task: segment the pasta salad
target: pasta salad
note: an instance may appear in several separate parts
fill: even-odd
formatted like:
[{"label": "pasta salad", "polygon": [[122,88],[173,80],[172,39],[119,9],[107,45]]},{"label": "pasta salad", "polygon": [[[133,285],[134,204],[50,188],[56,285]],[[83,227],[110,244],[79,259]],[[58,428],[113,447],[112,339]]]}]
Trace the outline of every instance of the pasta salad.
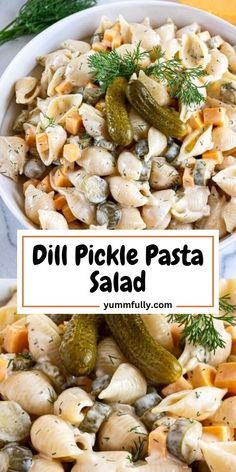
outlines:
[{"label": "pasta salad", "polygon": [[21,175],[26,215],[33,224],[44,229],[90,228],[119,229],[218,229],[221,237],[233,232],[236,224],[236,49],[219,36],[212,36],[196,22],[179,29],[170,18],[158,28],[152,27],[147,17],[140,23],[129,23],[120,15],[115,23],[104,16],[90,41],[72,40],[63,41],[58,50],[37,58],[40,69],[39,75],[20,78],[15,85],[15,100],[22,108],[13,125],[14,136],[0,136],[0,172],[15,181]]},{"label": "pasta salad", "polygon": [[218,334],[218,345],[212,351],[203,344],[190,342],[183,324],[173,323],[165,315],[108,315],[104,317],[89,315],[18,315],[16,309],[16,293],[0,311],[0,472],[133,472],[189,472],[193,471],[234,472],[236,465],[236,443],[233,438],[236,425],[236,353],[235,349],[236,329],[232,322],[236,314],[236,280],[222,280],[221,285],[221,310],[218,316],[213,318],[214,330],[208,335]]}]

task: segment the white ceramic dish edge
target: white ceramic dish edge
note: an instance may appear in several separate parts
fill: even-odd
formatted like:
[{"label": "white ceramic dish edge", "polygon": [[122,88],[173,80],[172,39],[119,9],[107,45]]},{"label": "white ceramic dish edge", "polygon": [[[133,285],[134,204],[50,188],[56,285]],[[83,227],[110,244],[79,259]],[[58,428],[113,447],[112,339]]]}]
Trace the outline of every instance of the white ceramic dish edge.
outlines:
[{"label": "white ceramic dish edge", "polygon": [[[180,26],[190,23],[194,21],[198,22],[214,34],[220,34],[228,41],[233,43],[235,39],[236,27],[225,21],[207,12],[192,7],[166,1],[148,1],[144,3],[143,0],[138,0],[135,4],[131,1],[101,5],[72,15],[58,22],[42,32],[30,41],[15,57],[8,66],[0,79],[0,134],[10,131],[10,126],[13,118],[10,114],[11,104],[13,95],[14,85],[17,79],[25,75],[29,74],[36,64],[35,58],[39,55],[46,54],[59,46],[60,42],[66,39],[83,38],[92,33],[96,27],[102,15],[107,15],[114,19],[121,13],[130,21],[140,21],[146,16],[154,17],[156,12],[156,24],[161,24],[166,18],[171,17]],[[22,207],[22,200],[16,184],[3,176],[0,176],[0,195],[10,210],[24,227],[29,228],[34,228],[34,225],[25,217]],[[229,244],[231,241],[236,239],[236,234],[228,236],[220,242],[222,248]]]}]

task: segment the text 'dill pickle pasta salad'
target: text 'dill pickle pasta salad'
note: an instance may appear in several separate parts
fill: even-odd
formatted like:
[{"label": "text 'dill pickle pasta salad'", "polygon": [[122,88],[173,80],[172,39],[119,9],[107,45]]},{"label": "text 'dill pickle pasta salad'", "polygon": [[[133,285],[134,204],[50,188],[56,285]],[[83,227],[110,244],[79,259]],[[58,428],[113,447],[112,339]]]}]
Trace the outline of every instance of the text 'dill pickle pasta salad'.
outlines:
[{"label": "text 'dill pickle pasta salad'", "polygon": [[7,305],[0,307],[0,462],[1,472],[160,472],[234,472],[236,467],[236,442],[234,436],[236,425],[236,280],[222,280],[220,284],[219,315],[87,315],[17,315],[15,292]]},{"label": "text 'dill pickle pasta salad'", "polygon": [[170,18],[161,26],[153,28],[148,17],[140,23],[129,23],[120,15],[115,23],[104,16],[90,40],[67,40],[58,46],[58,50],[37,58],[40,69],[39,75],[20,78],[15,85],[16,101],[22,108],[13,125],[13,136],[0,136],[0,172],[13,180],[20,176],[21,190],[24,195],[25,212],[31,223],[44,229],[101,229],[219,229],[221,238],[236,229],[236,48],[217,35],[213,37],[196,22],[179,29]]}]

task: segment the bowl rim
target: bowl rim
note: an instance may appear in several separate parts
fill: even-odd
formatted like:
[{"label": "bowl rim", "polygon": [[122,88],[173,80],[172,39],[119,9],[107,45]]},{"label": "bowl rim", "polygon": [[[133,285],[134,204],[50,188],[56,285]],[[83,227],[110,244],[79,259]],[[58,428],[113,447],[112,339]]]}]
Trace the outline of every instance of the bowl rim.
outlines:
[{"label": "bowl rim", "polygon": [[[7,66],[0,78],[0,90],[2,85],[7,79],[12,69],[14,69],[15,63],[25,56],[27,49],[31,49],[35,44],[47,37],[48,33],[52,34],[54,29],[56,31],[60,26],[64,26],[70,23],[71,18],[77,17],[81,20],[83,16],[87,16],[95,11],[99,13],[100,10],[105,14],[104,10],[109,9],[113,10],[114,9],[120,8],[122,15],[122,9],[125,4],[125,8],[132,8],[134,5],[134,0],[128,0],[121,3],[117,1],[110,3],[109,2],[101,5],[97,5],[70,15],[60,20],[47,28],[32,38],[14,57]],[[147,4],[156,8],[159,7],[164,8],[169,6],[187,13],[190,12],[196,12],[211,22],[213,20],[235,33],[236,31],[236,26],[221,18],[211,13],[204,10],[174,1],[158,0],[135,0],[135,6],[141,6],[145,7]],[[10,211],[16,218],[19,223],[23,225],[25,229],[35,229],[35,225],[29,221],[25,214],[15,206],[13,197],[0,186],[0,197],[6,205]],[[236,240],[236,232],[224,237],[220,242],[220,246],[222,249],[232,242]],[[1,128],[2,123],[1,121],[0,126]]]}]

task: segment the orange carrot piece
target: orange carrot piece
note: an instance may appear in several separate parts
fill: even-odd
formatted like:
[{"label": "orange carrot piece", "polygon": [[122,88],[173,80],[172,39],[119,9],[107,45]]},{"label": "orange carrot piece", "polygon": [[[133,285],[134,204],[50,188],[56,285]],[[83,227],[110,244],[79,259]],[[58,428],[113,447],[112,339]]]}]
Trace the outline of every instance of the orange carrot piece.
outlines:
[{"label": "orange carrot piece", "polygon": [[12,325],[8,325],[5,331],[4,335],[4,339],[3,346],[6,352],[11,353],[18,353],[23,351],[23,350],[28,348],[28,330],[26,326],[17,326],[13,324]]}]

